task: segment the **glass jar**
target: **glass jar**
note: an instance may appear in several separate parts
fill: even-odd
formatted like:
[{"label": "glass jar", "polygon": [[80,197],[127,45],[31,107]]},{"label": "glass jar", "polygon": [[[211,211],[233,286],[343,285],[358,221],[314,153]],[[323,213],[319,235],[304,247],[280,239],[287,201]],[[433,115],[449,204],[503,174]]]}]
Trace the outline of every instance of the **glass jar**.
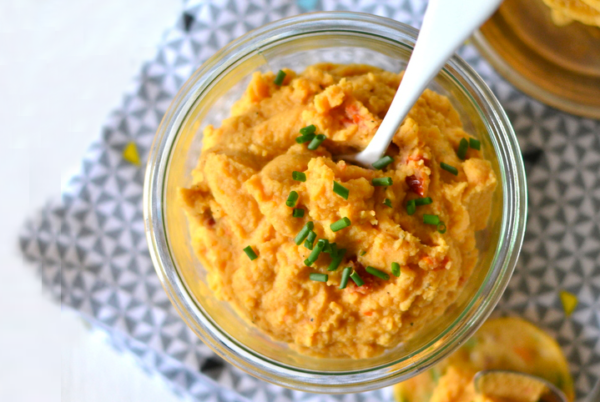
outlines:
[{"label": "glass jar", "polygon": [[341,393],[361,392],[382,387],[407,379],[443,359],[469,338],[487,318],[499,300],[515,267],[524,234],[526,213],[526,194],[525,173],[516,138],[509,121],[498,101],[478,75],[460,58],[454,56],[428,87],[448,97],[461,116],[466,131],[481,140],[484,155],[491,163],[499,181],[493,200],[492,212],[487,229],[476,234],[480,258],[472,276],[454,304],[411,339],[379,356],[366,359],[336,359],[312,357],[300,354],[285,344],[271,339],[238,315],[230,304],[216,299],[207,285],[206,272],[194,254],[184,212],[177,200],[177,189],[191,184],[191,171],[196,165],[201,151],[203,127],[210,123],[216,126],[226,117],[233,102],[240,97],[254,71],[277,71],[284,66],[299,71],[317,62],[364,63],[399,72],[406,66],[418,33],[416,29],[396,21],[371,15],[345,12],[320,12],[284,19],[264,26],[243,36],[222,49],[197,70],[183,86],[168,109],[155,137],[148,164],[144,192],[144,211],[149,248],[156,270],[171,301],[187,324],[202,341],[227,361],[255,377],[283,386],[308,392]]}]

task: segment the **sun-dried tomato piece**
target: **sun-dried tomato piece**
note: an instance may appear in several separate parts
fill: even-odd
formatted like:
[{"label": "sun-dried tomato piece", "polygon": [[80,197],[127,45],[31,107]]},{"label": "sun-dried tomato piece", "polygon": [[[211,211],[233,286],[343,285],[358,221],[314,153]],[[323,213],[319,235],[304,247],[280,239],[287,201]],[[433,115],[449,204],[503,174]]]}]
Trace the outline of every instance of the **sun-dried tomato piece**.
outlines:
[{"label": "sun-dried tomato piece", "polygon": [[346,288],[350,291],[355,293],[366,294],[372,292],[374,288],[378,285],[376,278],[368,273],[365,268],[361,263],[357,261],[357,257],[353,255],[349,260],[350,263],[361,278],[365,284],[359,287],[350,279]]},{"label": "sun-dried tomato piece", "polygon": [[415,175],[410,175],[412,176],[407,176],[405,180],[407,185],[408,185],[411,190],[422,197],[425,195],[425,191],[424,184],[423,180],[419,178]]},{"label": "sun-dried tomato piece", "polygon": [[428,256],[424,256],[421,260],[422,261],[431,268],[431,271],[438,271],[446,269],[446,267],[450,260],[446,255],[441,261],[435,258],[432,258]]}]

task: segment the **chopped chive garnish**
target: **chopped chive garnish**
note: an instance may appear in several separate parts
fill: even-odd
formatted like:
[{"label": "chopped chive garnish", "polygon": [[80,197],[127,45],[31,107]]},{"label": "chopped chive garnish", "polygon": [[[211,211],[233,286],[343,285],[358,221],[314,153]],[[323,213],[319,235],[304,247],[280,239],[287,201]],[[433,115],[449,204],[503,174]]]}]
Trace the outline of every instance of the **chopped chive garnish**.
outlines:
[{"label": "chopped chive garnish", "polygon": [[311,273],[309,276],[310,280],[314,281],[323,282],[327,282],[328,280],[328,276],[327,274],[317,273]]},{"label": "chopped chive garnish", "polygon": [[386,273],[375,268],[371,266],[367,266],[366,269],[367,272],[372,275],[384,280],[389,280],[389,275]]},{"label": "chopped chive garnish", "polygon": [[338,255],[338,251],[337,244],[335,243],[330,243],[329,252],[332,258],[336,257]]},{"label": "chopped chive garnish", "polygon": [[462,160],[464,160],[466,159],[466,155],[469,145],[468,141],[464,138],[463,137],[459,143],[459,144],[457,152],[458,157]]},{"label": "chopped chive garnish", "polygon": [[295,238],[295,241],[296,245],[300,245],[306,238],[313,229],[314,225],[312,221],[308,221],[303,227],[300,232],[299,232]]},{"label": "chopped chive garnish", "polygon": [[320,135],[316,135],[311,141],[307,147],[310,150],[316,150],[326,138],[327,137],[323,134],[318,134]]},{"label": "chopped chive garnish", "polygon": [[292,175],[293,180],[302,182],[306,182],[306,174],[301,172],[295,171],[294,172],[293,170]]},{"label": "chopped chive garnish", "polygon": [[351,221],[346,217],[343,218],[331,224],[330,227],[333,232],[336,232],[343,229],[348,227],[351,225]]},{"label": "chopped chive garnish", "polygon": [[366,255],[366,250],[365,252],[364,250],[360,252],[360,256],[362,256]]},{"label": "chopped chive garnish", "polygon": [[391,271],[394,276],[399,277],[401,273],[400,266],[397,262],[392,262],[391,267]]},{"label": "chopped chive garnish", "polygon": [[347,285],[350,274],[352,272],[352,268],[351,267],[347,267],[343,269],[341,281],[340,284],[339,289],[345,289]]},{"label": "chopped chive garnish", "polygon": [[416,211],[416,202],[413,198],[413,200],[409,200],[406,205],[406,208],[408,215],[413,215]]},{"label": "chopped chive garnish", "polygon": [[481,143],[479,140],[472,138],[470,138],[469,141],[470,148],[477,150],[480,150],[481,148]]},{"label": "chopped chive garnish", "polygon": [[437,226],[437,229],[439,233],[444,234],[446,232],[447,228],[444,222],[440,221]]},{"label": "chopped chive garnish", "polygon": [[310,250],[314,249],[313,248],[314,240],[315,240],[317,236],[315,232],[314,231],[310,231],[304,243],[304,247],[305,247]]},{"label": "chopped chive garnish", "polygon": [[440,222],[440,220],[438,216],[436,215],[424,214],[423,217],[423,222],[426,224],[434,225],[438,225]]},{"label": "chopped chive garnish", "polygon": [[330,254],[331,252],[331,245],[328,241],[326,244],[325,242],[324,248],[323,246],[322,252]]},{"label": "chopped chive garnish", "polygon": [[390,199],[388,198],[386,198],[383,203],[385,205],[391,208],[392,207],[392,203]]},{"label": "chopped chive garnish", "polygon": [[333,271],[337,270],[345,255],[346,251],[346,249],[340,249],[334,257],[333,257],[331,262],[327,269],[329,271]]},{"label": "chopped chive garnish", "polygon": [[333,183],[333,192],[340,196],[346,200],[348,199],[349,193],[349,189],[348,189],[335,181]]},{"label": "chopped chive garnish", "polygon": [[375,186],[388,186],[392,185],[392,178],[388,177],[384,177],[382,178],[376,178],[372,179],[372,185]]},{"label": "chopped chive garnish", "polygon": [[292,216],[295,218],[301,218],[303,217],[305,212],[304,209],[300,208],[295,208],[294,207]]},{"label": "chopped chive garnish", "polygon": [[302,136],[313,135],[316,131],[316,126],[311,124],[311,125],[301,128],[299,131]]},{"label": "chopped chive garnish", "polygon": [[423,198],[415,199],[415,204],[416,206],[420,206],[427,205],[432,203],[432,199],[430,197],[427,197]]},{"label": "chopped chive garnish", "polygon": [[279,70],[274,80],[274,84],[280,86],[282,85],[284,80],[286,76],[286,74],[284,71],[280,70]]},{"label": "chopped chive garnish", "polygon": [[305,134],[307,135],[303,135],[296,138],[296,142],[300,144],[305,143],[311,141],[315,138],[315,134]]},{"label": "chopped chive garnish", "polygon": [[441,168],[456,176],[458,175],[458,169],[454,167],[443,162],[441,162],[440,165]]},{"label": "chopped chive garnish", "polygon": [[254,251],[251,246],[247,246],[247,247],[242,250],[246,253],[246,254],[252,261],[258,258],[258,257]]},{"label": "chopped chive garnish", "polygon": [[358,287],[362,286],[364,283],[364,282],[357,272],[355,271],[350,274],[350,277]]},{"label": "chopped chive garnish", "polygon": [[393,158],[390,156],[386,155],[384,156],[372,164],[372,165],[374,168],[379,170],[382,169],[393,162]]},{"label": "chopped chive garnish", "polygon": [[289,207],[294,207],[299,197],[298,193],[295,191],[291,191],[286,201],[286,205]]},{"label": "chopped chive garnish", "polygon": [[305,265],[310,266],[317,260],[320,254],[328,242],[326,239],[319,239],[319,240],[314,248],[308,258],[304,261]]}]

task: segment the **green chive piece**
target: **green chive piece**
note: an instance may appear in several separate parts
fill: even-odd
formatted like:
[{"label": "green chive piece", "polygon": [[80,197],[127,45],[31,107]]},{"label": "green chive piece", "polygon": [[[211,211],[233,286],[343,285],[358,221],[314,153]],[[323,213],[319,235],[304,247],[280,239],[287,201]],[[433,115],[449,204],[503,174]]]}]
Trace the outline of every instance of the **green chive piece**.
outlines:
[{"label": "green chive piece", "polygon": [[304,261],[305,265],[310,266],[317,260],[320,254],[328,242],[326,239],[319,239],[319,240],[314,248],[308,258]]},{"label": "green chive piece", "polygon": [[301,230],[297,235],[294,240],[296,244],[296,245],[300,245],[306,238],[313,229],[314,225],[312,221],[310,221],[305,224]]},{"label": "green chive piece", "polygon": [[393,158],[390,156],[386,155],[381,158],[372,164],[372,165],[375,169],[380,170],[387,166],[393,162]]},{"label": "green chive piece", "polygon": [[274,84],[278,86],[281,86],[286,76],[286,74],[284,71],[280,70],[279,70],[274,80]]},{"label": "green chive piece", "polygon": [[312,141],[315,137],[315,134],[305,134],[307,135],[303,135],[296,138],[296,142],[300,144]]},{"label": "green chive piece", "polygon": [[323,282],[327,282],[328,280],[328,276],[327,274],[317,273],[311,273],[309,276],[310,280],[314,281]]},{"label": "green chive piece", "polygon": [[336,256],[333,258],[330,264],[327,269],[329,271],[333,271],[337,270],[345,255],[346,251],[346,249],[340,249]]},{"label": "green chive piece", "polygon": [[406,208],[408,215],[413,215],[416,211],[416,202],[413,198],[413,200],[409,200],[406,205]]},{"label": "green chive piece", "polygon": [[382,178],[376,178],[372,179],[372,185],[375,186],[389,186],[393,184],[392,178],[388,177],[384,177]]},{"label": "green chive piece", "polygon": [[394,276],[399,277],[401,273],[400,266],[397,262],[392,262],[391,267],[391,271]]},{"label": "green chive piece", "polygon": [[366,269],[367,272],[372,275],[384,280],[389,280],[389,278],[390,278],[388,274],[373,267],[369,266],[367,266]]},{"label": "green chive piece", "polygon": [[366,251],[362,250],[364,251],[361,251],[360,256],[362,256],[366,255]]},{"label": "green chive piece", "polygon": [[330,254],[332,258],[336,256],[338,252],[337,244],[335,243],[330,243],[327,241],[322,251],[324,253]]},{"label": "green chive piece", "polygon": [[311,141],[307,147],[310,150],[316,150],[326,138],[327,137],[323,134],[318,134],[320,135],[316,135]]},{"label": "green chive piece", "polygon": [[415,199],[415,205],[418,206],[428,205],[432,203],[432,199],[430,197],[427,197],[423,198]]},{"label": "green chive piece", "polygon": [[463,137],[459,143],[459,144],[457,152],[458,157],[462,160],[465,160],[466,158],[466,154],[469,146],[469,142],[464,138]]},{"label": "green chive piece", "polygon": [[447,230],[447,228],[444,222],[440,221],[437,226],[437,229],[439,233],[444,234]]},{"label": "green chive piece", "polygon": [[454,167],[443,162],[441,162],[440,165],[441,168],[456,176],[458,175],[458,169]]},{"label": "green chive piece", "polygon": [[480,150],[481,148],[481,143],[479,140],[472,138],[470,138],[469,141],[470,148],[477,150]]},{"label": "green chive piece", "polygon": [[390,199],[388,198],[386,198],[383,203],[385,205],[391,208],[392,207],[392,203]]},{"label": "green chive piece", "polygon": [[304,243],[304,247],[305,247],[310,250],[314,249],[313,248],[314,240],[315,240],[317,236],[315,232],[314,231],[310,231]]},{"label": "green chive piece", "polygon": [[364,283],[364,282],[357,272],[355,271],[350,274],[350,277],[358,287],[362,286]]},{"label": "green chive piece", "polygon": [[306,182],[306,174],[301,172],[295,171],[294,172],[293,170],[292,175],[293,180],[302,182]]},{"label": "green chive piece", "polygon": [[252,261],[258,258],[258,257],[254,251],[251,246],[247,246],[247,247],[243,249],[243,250],[250,259]]},{"label": "green chive piece", "polygon": [[336,232],[343,229],[348,227],[351,225],[351,221],[346,217],[343,218],[331,224],[330,227],[333,232]]},{"label": "green chive piece", "polygon": [[304,213],[305,213],[304,209],[300,208],[294,208],[293,211],[292,216],[295,218],[300,218],[304,217]]},{"label": "green chive piece", "polygon": [[316,126],[311,124],[311,125],[301,128],[299,131],[302,136],[312,135],[315,134],[316,130]]},{"label": "green chive piece", "polygon": [[294,207],[299,197],[298,193],[295,191],[291,191],[286,201],[286,205],[289,207]]},{"label": "green chive piece", "polygon": [[346,200],[348,199],[349,193],[349,189],[348,189],[337,182],[335,180],[333,183],[333,192],[340,196]]},{"label": "green chive piece", "polygon": [[436,215],[424,214],[423,217],[423,221],[425,224],[438,225],[440,222],[440,220],[438,216]]},{"label": "green chive piece", "polygon": [[340,284],[339,289],[345,289],[347,285],[350,275],[351,271],[352,273],[352,268],[350,267],[345,267],[342,273],[342,276]]}]

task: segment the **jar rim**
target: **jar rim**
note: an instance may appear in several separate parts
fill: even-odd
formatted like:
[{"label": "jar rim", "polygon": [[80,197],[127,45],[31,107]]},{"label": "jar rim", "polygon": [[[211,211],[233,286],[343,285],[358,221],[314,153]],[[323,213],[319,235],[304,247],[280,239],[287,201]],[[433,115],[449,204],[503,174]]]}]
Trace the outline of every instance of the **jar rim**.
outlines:
[{"label": "jar rim", "polygon": [[[269,44],[300,35],[340,31],[378,36],[412,48],[418,34],[418,30],[400,22],[374,15],[344,11],[340,12],[318,12],[298,15],[269,23],[238,38],[217,52],[198,69],[181,88],[163,117],[150,151],[144,186],[143,203],[146,232],[150,254],[156,271],[169,298],[186,323],[206,345],[222,357],[239,368],[263,380],[303,391],[330,393],[362,392],[383,387],[407,378],[406,370],[391,372],[389,367],[424,353],[421,360],[410,367],[410,372],[424,370],[450,354],[472,335],[491,313],[506,288],[517,261],[524,235],[527,204],[524,167],[516,137],[509,120],[499,102],[478,74],[464,61],[455,55],[446,63],[445,70],[451,77],[458,73],[470,86],[466,91],[490,125],[489,133],[501,168],[503,199],[502,228],[492,265],[481,287],[462,312],[449,327],[412,355],[386,365],[350,372],[328,372],[324,374],[311,370],[304,370],[284,365],[253,352],[230,337],[196,304],[177,271],[165,231],[164,189],[171,153],[181,126],[194,103],[230,66]],[[455,332],[450,342],[430,352],[424,352],[451,330]],[[485,288],[489,292],[483,301],[473,306]],[[469,312],[468,321],[463,321]]]}]

